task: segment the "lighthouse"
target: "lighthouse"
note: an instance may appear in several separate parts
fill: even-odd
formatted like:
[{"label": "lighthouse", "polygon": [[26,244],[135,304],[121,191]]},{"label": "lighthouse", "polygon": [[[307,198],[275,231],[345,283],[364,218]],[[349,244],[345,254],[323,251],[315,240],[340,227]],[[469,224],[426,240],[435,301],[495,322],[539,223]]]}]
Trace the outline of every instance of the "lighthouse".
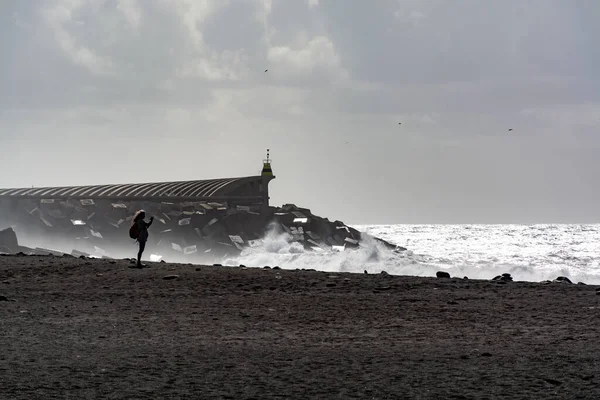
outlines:
[{"label": "lighthouse", "polygon": [[269,182],[275,178],[272,169],[271,164],[270,153],[270,149],[267,149],[266,159],[263,160],[263,167],[261,173],[261,185],[260,192],[262,193],[263,199],[262,204],[263,212],[268,210],[269,204],[269,193],[268,188]]}]

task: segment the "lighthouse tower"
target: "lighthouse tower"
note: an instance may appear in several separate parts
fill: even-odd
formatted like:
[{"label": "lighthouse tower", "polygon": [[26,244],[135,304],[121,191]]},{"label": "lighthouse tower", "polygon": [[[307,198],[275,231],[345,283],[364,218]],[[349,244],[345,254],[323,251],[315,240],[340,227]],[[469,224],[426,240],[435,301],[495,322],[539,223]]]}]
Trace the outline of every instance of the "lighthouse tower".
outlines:
[{"label": "lighthouse tower", "polygon": [[267,149],[266,159],[263,160],[263,167],[261,173],[261,187],[260,191],[263,197],[262,206],[262,211],[265,212],[268,210],[269,204],[269,195],[268,188],[269,182],[275,178],[272,169],[271,164],[270,153],[270,149]]}]

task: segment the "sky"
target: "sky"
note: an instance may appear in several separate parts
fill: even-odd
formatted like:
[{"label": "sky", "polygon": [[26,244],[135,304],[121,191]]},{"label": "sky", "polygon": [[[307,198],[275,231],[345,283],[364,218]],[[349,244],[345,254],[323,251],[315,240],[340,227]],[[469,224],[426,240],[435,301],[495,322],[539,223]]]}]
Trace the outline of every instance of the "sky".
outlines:
[{"label": "sky", "polygon": [[600,3],[596,0],[504,0],[500,1],[388,0],[19,0],[0,3],[0,187],[58,186],[186,180],[257,175],[268,147],[276,179],[270,183],[272,205],[291,203],[311,209],[312,213],[351,224],[451,223],[599,223],[600,115]]}]

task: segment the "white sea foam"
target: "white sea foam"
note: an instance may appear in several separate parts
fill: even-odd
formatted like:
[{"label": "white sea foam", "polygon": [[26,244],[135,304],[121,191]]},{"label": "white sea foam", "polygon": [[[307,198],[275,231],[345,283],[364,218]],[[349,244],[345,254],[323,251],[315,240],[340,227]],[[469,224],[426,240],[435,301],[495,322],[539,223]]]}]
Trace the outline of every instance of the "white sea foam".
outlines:
[{"label": "white sea foam", "polygon": [[396,254],[385,249],[375,242],[369,242],[357,250],[335,251],[331,250],[311,251],[292,241],[288,234],[272,233],[264,239],[262,245],[245,250],[240,257],[228,260],[225,264],[232,265],[244,264],[255,267],[267,265],[290,269],[309,268],[331,272],[336,271],[378,273],[383,270],[391,274],[401,275],[434,276],[437,271],[444,270],[454,276],[487,279],[506,272],[511,273],[515,280],[532,281],[552,280],[559,276],[568,276],[573,282],[581,281],[593,284],[600,284],[600,224],[588,225],[379,225],[354,226],[359,230],[408,248],[408,251]]}]

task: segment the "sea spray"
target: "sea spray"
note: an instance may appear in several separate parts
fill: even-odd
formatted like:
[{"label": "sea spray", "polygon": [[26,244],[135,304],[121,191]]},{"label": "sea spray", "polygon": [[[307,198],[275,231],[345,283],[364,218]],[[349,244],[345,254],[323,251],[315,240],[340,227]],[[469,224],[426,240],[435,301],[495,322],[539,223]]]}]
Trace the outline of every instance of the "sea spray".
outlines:
[{"label": "sea spray", "polygon": [[[291,234],[274,224],[263,238],[244,250],[240,256],[216,261],[207,253],[204,260],[201,256],[193,262],[211,264],[215,262],[231,266],[243,264],[250,267],[277,266],[288,269],[313,269],[331,272],[379,273],[385,271],[390,274],[434,277],[437,271],[446,271],[454,277],[480,279],[490,279],[503,273],[510,273],[516,281],[536,281],[553,280],[559,276],[566,276],[574,282],[581,281],[590,284],[600,284],[600,225],[409,225],[387,225],[355,226],[361,231],[399,245],[407,247],[407,251],[397,252],[389,250],[374,240],[364,237],[359,248],[349,249],[342,246],[338,249],[329,246],[305,248],[304,243],[295,241]],[[70,253],[74,249],[82,249],[83,240],[68,242],[52,236],[28,235],[16,229],[20,244],[34,248],[41,247]],[[137,250],[131,241],[124,239],[122,247],[112,250],[110,256],[117,258],[132,257]],[[183,255],[163,257],[150,247],[147,254],[153,255],[152,261],[163,259],[167,262],[189,262]]]},{"label": "sea spray", "polygon": [[509,273],[518,281],[536,281],[553,280],[559,276],[568,276],[573,282],[581,281],[591,284],[600,284],[600,226],[596,225],[583,227],[570,225],[558,227],[541,225],[532,227],[508,225],[466,225],[462,226],[436,225],[419,226],[411,225],[390,225],[386,226],[360,226],[356,228],[394,243],[405,245],[410,250],[399,252],[390,251],[374,240],[364,239],[359,248],[336,251],[331,248],[321,249],[305,249],[300,243],[294,242],[288,233],[271,230],[257,247],[245,249],[239,257],[228,259],[224,265],[237,265],[242,264],[253,267],[268,265],[289,269],[313,269],[331,272],[379,273],[385,271],[390,274],[433,277],[437,271],[443,270],[458,278],[466,276],[473,279],[490,279],[503,273]]}]

